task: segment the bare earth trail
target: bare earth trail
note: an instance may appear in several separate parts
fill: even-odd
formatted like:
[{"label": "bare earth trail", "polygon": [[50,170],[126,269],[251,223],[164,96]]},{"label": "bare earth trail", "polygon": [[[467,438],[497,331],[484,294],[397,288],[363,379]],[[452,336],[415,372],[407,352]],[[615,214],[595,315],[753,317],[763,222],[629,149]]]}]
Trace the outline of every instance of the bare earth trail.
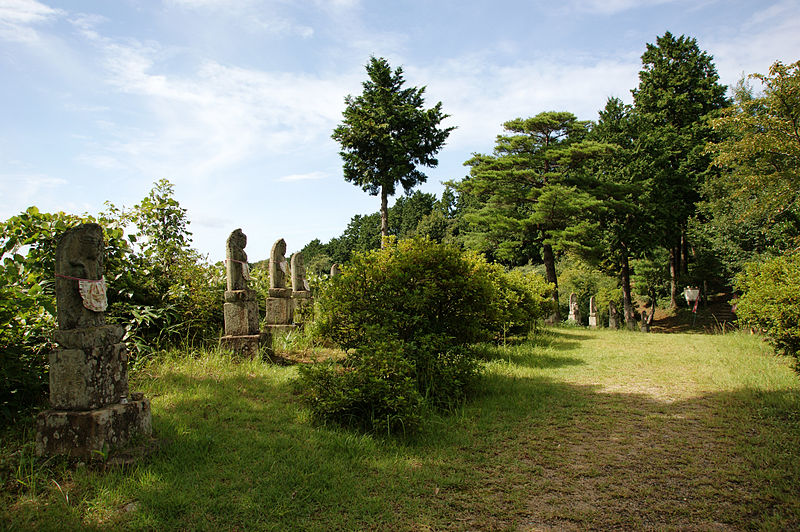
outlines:
[{"label": "bare earth trail", "polygon": [[[783,411],[786,400],[798,406],[797,386],[787,379],[789,390],[769,389],[783,386],[742,380],[737,373],[738,359],[723,352],[692,352],[705,344],[700,336],[685,335],[681,342],[663,342],[665,335],[620,333],[576,329],[556,331],[531,354],[519,346],[518,356],[505,361],[509,369],[493,372],[488,378],[504,398],[495,402],[486,396],[480,416],[494,420],[475,424],[475,447],[467,446],[461,451],[484,456],[476,477],[467,484],[438,492],[459,520],[447,527],[469,529],[574,530],[597,529],[708,530],[783,529],[800,527],[800,502],[797,457],[800,440],[800,414]],[[488,439],[483,431],[497,422],[514,426]],[[777,358],[762,354],[750,354],[757,364],[776,364]],[[513,364],[520,368],[510,379],[507,374]]]}]

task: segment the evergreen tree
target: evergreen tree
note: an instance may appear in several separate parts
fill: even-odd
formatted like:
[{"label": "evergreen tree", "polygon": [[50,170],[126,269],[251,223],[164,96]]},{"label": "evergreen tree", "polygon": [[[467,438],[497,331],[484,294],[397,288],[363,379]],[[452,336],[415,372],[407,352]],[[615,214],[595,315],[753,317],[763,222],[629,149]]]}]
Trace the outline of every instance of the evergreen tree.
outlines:
[{"label": "evergreen tree", "polygon": [[504,123],[508,135],[498,135],[493,155],[476,155],[464,164],[471,166],[470,175],[459,184],[459,191],[466,200],[465,218],[468,224],[465,239],[467,246],[485,252],[496,259],[519,263],[541,258],[545,266],[547,281],[554,284],[555,311],[551,321],[561,320],[557,309],[558,291],[555,258],[556,251],[569,248],[586,252],[593,223],[586,213],[597,205],[597,201],[588,193],[578,190],[574,185],[586,162],[606,152],[608,147],[587,139],[590,122],[580,121],[570,112],[545,112],[528,119],[520,118]]},{"label": "evergreen tree", "polygon": [[679,275],[688,271],[687,265],[689,244],[686,237],[689,218],[695,213],[701,186],[708,170],[710,159],[704,150],[706,143],[714,137],[707,120],[710,114],[725,107],[728,103],[725,97],[726,87],[718,83],[718,76],[710,55],[700,50],[695,39],[683,36],[676,38],[668,32],[656,39],[656,44],[648,44],[642,59],[643,67],[639,74],[640,84],[633,92],[635,108],[643,123],[640,133],[639,163],[652,180],[649,190],[649,203],[657,207],[656,218],[659,222],[658,238],[670,254],[671,304],[677,306]]},{"label": "evergreen tree", "polygon": [[331,135],[342,147],[340,154],[343,159],[344,178],[371,194],[381,196],[381,236],[389,236],[388,207],[388,196],[394,195],[398,183],[408,192],[415,186],[426,181],[426,177],[416,166],[436,167],[439,161],[434,156],[440,151],[453,128],[439,128],[440,122],[449,115],[442,114],[440,102],[430,109],[424,109],[424,88],[404,88],[403,69],[399,67],[393,71],[385,59],[372,57],[366,68],[369,79],[362,84],[363,93],[355,97],[349,95],[344,99],[347,105],[342,122]]}]

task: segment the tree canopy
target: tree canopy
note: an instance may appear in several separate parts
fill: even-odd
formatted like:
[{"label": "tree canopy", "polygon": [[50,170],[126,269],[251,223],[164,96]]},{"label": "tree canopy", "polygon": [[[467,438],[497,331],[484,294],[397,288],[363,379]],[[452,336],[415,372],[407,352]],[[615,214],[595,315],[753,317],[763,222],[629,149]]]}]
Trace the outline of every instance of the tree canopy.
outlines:
[{"label": "tree canopy", "polygon": [[404,87],[405,81],[401,66],[392,71],[387,59],[372,57],[366,67],[368,79],[362,83],[363,93],[355,97],[348,95],[345,99],[347,106],[343,114],[343,122],[333,131],[332,138],[340,143],[345,180],[359,186],[371,195],[381,195],[381,234],[388,237],[388,196],[395,194],[398,183],[408,192],[415,186],[426,181],[426,175],[419,170],[418,166],[434,167],[439,165],[435,155],[440,151],[453,128],[441,128],[440,123],[449,115],[443,114],[441,101],[428,110],[424,108],[424,88]]}]

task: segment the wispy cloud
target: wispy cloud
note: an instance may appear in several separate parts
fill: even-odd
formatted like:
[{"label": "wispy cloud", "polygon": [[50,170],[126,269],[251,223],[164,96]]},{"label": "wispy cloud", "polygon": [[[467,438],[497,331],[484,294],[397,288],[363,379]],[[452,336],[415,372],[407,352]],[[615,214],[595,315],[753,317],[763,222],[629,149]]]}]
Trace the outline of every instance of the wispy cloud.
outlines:
[{"label": "wispy cloud", "polygon": [[34,26],[46,23],[63,15],[64,11],[52,8],[35,0],[3,0],[0,4],[0,39],[16,42],[36,42],[40,36]]},{"label": "wispy cloud", "polygon": [[567,3],[565,7],[572,10],[603,14],[606,15],[618,13],[634,9],[643,9],[658,5],[682,1],[680,0],[572,0]]},{"label": "wispy cloud", "polygon": [[294,182],[299,181],[318,180],[328,178],[328,174],[324,172],[310,172],[308,173],[287,175],[281,177],[277,179],[277,181],[284,182]]}]

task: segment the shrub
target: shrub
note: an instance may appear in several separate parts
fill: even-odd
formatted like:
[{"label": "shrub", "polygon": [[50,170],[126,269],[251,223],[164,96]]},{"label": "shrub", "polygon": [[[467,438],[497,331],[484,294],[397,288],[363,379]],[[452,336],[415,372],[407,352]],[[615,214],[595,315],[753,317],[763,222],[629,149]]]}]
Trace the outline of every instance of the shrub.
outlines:
[{"label": "shrub", "polygon": [[386,340],[376,342],[369,346],[360,347],[348,356],[344,363],[307,364],[299,367],[302,385],[301,396],[311,410],[313,418],[320,422],[332,422],[344,426],[382,433],[415,432],[421,420],[420,409],[422,398],[417,390],[414,364],[406,356],[402,342]]},{"label": "shrub", "polygon": [[740,321],[765,333],[769,341],[778,353],[800,358],[800,286],[800,253],[796,252],[758,263],[749,263],[736,279],[736,289],[742,294],[737,301],[737,313]]}]

